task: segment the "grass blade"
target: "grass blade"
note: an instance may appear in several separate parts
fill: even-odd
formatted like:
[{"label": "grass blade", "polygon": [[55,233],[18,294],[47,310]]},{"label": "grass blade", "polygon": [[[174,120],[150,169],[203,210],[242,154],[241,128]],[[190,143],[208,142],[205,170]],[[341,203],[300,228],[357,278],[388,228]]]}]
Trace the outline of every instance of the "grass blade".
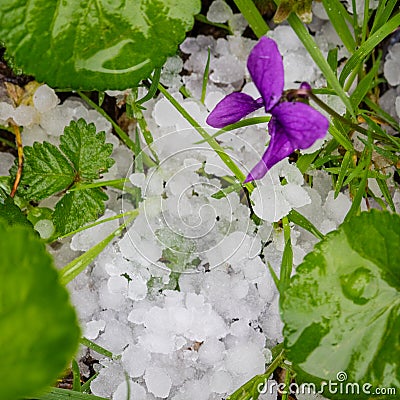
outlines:
[{"label": "grass blade", "polygon": [[111,359],[115,358],[114,357],[113,353],[107,350],[101,346],[88,339],[84,337],[83,336],[80,340],[80,343],[85,346],[102,355]]},{"label": "grass blade", "polygon": [[348,167],[349,167],[352,155],[352,152],[348,151],[347,151],[344,156],[336,184],[335,188],[334,197],[336,199],[343,185],[344,179],[348,172]]},{"label": "grass blade", "polygon": [[372,152],[370,148],[366,147],[363,153],[363,158],[364,162],[359,163],[365,168],[358,188],[353,200],[351,207],[344,220],[345,223],[354,216],[359,214],[360,210],[360,206],[364,195],[366,191],[369,172],[369,167],[371,163],[372,156]]},{"label": "grass blade", "polygon": [[129,217],[126,222],[104,239],[89,250],[80,256],[76,258],[60,270],[60,279],[61,283],[65,285],[75,278],[78,275],[89,265],[94,261],[97,257],[115,237],[119,236],[128,224],[140,213],[136,210],[134,210]]},{"label": "grass blade", "polygon": [[349,28],[347,21],[351,19],[346,9],[339,0],[323,0],[323,4],[329,18],[333,26],[344,45],[349,52],[353,54],[356,44],[354,38]]},{"label": "grass blade", "polygon": [[81,392],[80,372],[79,366],[75,359],[73,359],[72,362],[73,383],[73,387],[72,388],[74,391]]},{"label": "grass blade", "polygon": [[[210,137],[213,138],[213,139],[217,137],[226,132],[227,132],[244,127],[263,123],[267,123],[272,118],[269,116],[261,117],[251,117],[237,122],[229,125],[219,130],[214,134]],[[196,144],[200,144],[208,141],[206,140],[201,140],[203,141],[196,142]]]},{"label": "grass blade", "polygon": [[380,66],[381,60],[381,53],[378,58],[373,65],[370,71],[364,77],[359,83],[353,93],[351,94],[350,99],[354,107],[356,109],[364,98],[371,88],[371,87],[378,72]]},{"label": "grass blade", "polygon": [[393,212],[396,212],[394,203],[385,179],[376,179],[378,185],[386,201],[390,208]]},{"label": "grass blade", "polygon": [[392,13],[394,9],[397,4],[397,0],[390,0],[388,1],[384,0],[379,2],[379,5],[377,9],[372,28],[370,33],[371,35],[373,34],[386,23],[392,14]]},{"label": "grass blade", "polygon": [[354,53],[348,60],[343,69],[340,76],[339,81],[341,86],[342,86],[352,71],[357,70],[360,66],[379,43],[394,31],[400,24],[400,14],[398,14],[393,17],[384,25],[380,28],[363,43]]},{"label": "grass blade", "polygon": [[309,220],[296,210],[291,210],[287,217],[288,217],[289,221],[290,221],[306,230],[312,234],[317,238],[321,240],[325,237],[324,236]]},{"label": "grass blade", "polygon": [[136,101],[136,104],[139,105],[144,103],[152,99],[155,95],[157,91],[157,87],[160,79],[161,73],[161,68],[156,68],[154,71],[152,78],[151,85],[148,92],[147,93],[144,97]]},{"label": "grass blade", "polygon": [[205,100],[206,95],[206,91],[208,82],[209,75],[210,57],[210,48],[208,48],[208,53],[207,60],[204,72],[203,74],[202,85],[201,99],[200,100],[203,105]]},{"label": "grass blade", "polygon": [[[205,129],[201,127],[197,121],[190,115],[170,93],[159,83],[159,88],[160,92],[164,95],[183,117],[190,123],[217,154],[225,164],[232,172],[239,181],[242,182],[247,178],[231,158],[217,142],[216,140],[211,137]],[[253,184],[246,184],[245,186],[251,191],[253,190]]]},{"label": "grass blade", "polygon": [[78,392],[64,389],[52,388],[49,392],[35,397],[35,400],[109,400],[105,398]]},{"label": "grass blade", "polygon": [[252,0],[234,0],[234,2],[238,8],[241,13],[247,21],[255,34],[259,38],[269,31],[269,28],[256,6]]}]

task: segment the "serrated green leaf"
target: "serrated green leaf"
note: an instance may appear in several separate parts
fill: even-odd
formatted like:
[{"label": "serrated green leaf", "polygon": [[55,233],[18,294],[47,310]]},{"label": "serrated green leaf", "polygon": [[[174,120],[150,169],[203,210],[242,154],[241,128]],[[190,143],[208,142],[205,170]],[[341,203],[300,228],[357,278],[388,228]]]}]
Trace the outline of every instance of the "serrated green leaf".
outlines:
[{"label": "serrated green leaf", "polygon": [[91,189],[77,190],[66,194],[56,205],[53,216],[53,221],[59,233],[64,234],[77,229],[85,224],[98,218],[105,210],[104,202],[109,198],[100,188],[93,188]]},{"label": "serrated green leaf", "polygon": [[168,56],[175,54],[178,44],[184,40],[186,31],[192,28],[194,21],[193,16],[200,11],[200,0],[136,0],[118,1],[99,0],[95,2],[82,2],[74,0],[58,1],[33,0],[28,2],[18,0],[2,1],[0,3],[0,36],[7,48],[7,52],[12,56],[25,73],[34,75],[38,81],[44,81],[53,87],[89,90],[124,89],[134,86],[143,79],[148,77],[155,67],[161,67]]},{"label": "serrated green leaf", "polygon": [[96,133],[96,128],[93,123],[87,124],[85,120],[81,118],[77,122],[71,121],[70,125],[65,127],[63,135],[60,138],[60,148],[72,163],[80,179],[91,180],[99,178],[100,173],[105,172],[114,164],[114,160],[110,158],[113,148],[112,144],[105,142],[105,132]]},{"label": "serrated green leaf", "polygon": [[[31,200],[39,201],[66,188],[73,183],[75,176],[75,172],[70,164],[57,147],[48,142],[40,143],[35,142],[32,147],[28,146],[24,147],[24,167],[21,180],[18,189],[18,194],[26,199]],[[17,161],[10,171],[14,177],[17,169]]]},{"label": "serrated green leaf", "polygon": [[22,225],[33,228],[32,224],[28,220],[25,214],[21,210],[14,202],[13,198],[11,198],[0,186],[0,220],[10,225],[16,225],[14,224]]},{"label": "serrated green leaf", "polygon": [[[328,234],[305,259],[296,271],[281,307],[284,329],[286,353],[298,375],[300,381],[313,382],[319,385],[323,381],[338,382],[337,374],[342,371],[348,375],[345,383],[358,383],[361,387],[356,399],[376,399],[381,397],[373,395],[373,389],[379,387],[393,387],[399,394],[400,386],[400,366],[398,362],[400,355],[400,253],[397,246],[400,241],[400,215],[373,210],[364,213],[341,225],[338,230]],[[323,395],[333,398],[343,398],[348,396],[344,393],[334,394],[325,391]],[[361,388],[364,383],[372,385],[372,394],[363,393]],[[387,394],[383,398],[394,399],[399,396]]]},{"label": "serrated green leaf", "polygon": [[59,281],[59,276],[53,265],[51,257],[46,251],[44,244],[28,228],[20,226],[6,227],[0,224],[0,323],[1,327],[0,344],[0,373],[1,377],[0,400],[15,400],[31,396],[51,385],[63,370],[77,348],[80,335],[76,314],[68,299],[68,293]]}]

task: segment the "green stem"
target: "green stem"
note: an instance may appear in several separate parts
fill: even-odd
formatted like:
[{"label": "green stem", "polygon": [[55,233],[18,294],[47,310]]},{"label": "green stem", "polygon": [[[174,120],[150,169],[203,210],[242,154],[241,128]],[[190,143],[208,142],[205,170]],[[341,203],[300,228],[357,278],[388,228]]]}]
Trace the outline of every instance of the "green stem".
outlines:
[{"label": "green stem", "polygon": [[[80,232],[91,228],[104,223],[118,219],[127,217],[131,215],[133,211],[129,211],[127,212],[118,214],[114,216],[99,220],[91,224],[86,225],[66,234],[62,236],[57,237],[57,241],[73,235]],[[134,213],[136,213],[136,210],[134,210]]]},{"label": "green stem", "polygon": [[108,358],[113,359],[114,357],[113,353],[98,345],[92,341],[84,337],[83,336],[80,340],[80,343],[85,346]]},{"label": "green stem", "polygon": [[256,6],[252,0],[234,0],[235,3],[239,10],[247,21],[255,34],[259,38],[264,35],[269,31],[269,27],[258,10]]},{"label": "green stem", "polygon": [[254,393],[258,388],[258,387],[264,383],[266,383],[270,376],[280,365],[284,359],[285,355],[284,350],[281,350],[280,352],[271,363],[263,374],[258,375],[254,377],[247,382],[238,389],[231,395],[227,397],[227,400],[231,400],[236,399],[234,400],[244,399],[248,400],[252,399],[251,393]]},{"label": "green stem", "polygon": [[87,103],[98,112],[111,123],[115,131],[122,141],[126,144],[128,148],[134,152],[135,148],[135,144],[133,140],[125,133],[111,117],[100,107],[88,97],[86,95],[79,91],[77,91],[78,95]]},{"label": "green stem", "polygon": [[313,100],[318,106],[327,112],[335,118],[344,124],[350,127],[354,130],[364,134],[368,136],[368,130],[365,129],[355,124],[342,116],[335,111],[311,92],[308,92],[308,94],[309,98]]},{"label": "green stem", "polygon": [[84,183],[78,184],[67,190],[67,193],[75,191],[84,190],[91,188],[94,188],[108,186],[118,186],[123,185],[128,182],[129,182],[129,179],[123,178],[120,179],[112,180],[95,182],[86,184]]},{"label": "green stem", "polygon": [[[205,129],[202,128],[199,124],[180,104],[160,83],[158,87],[160,92],[164,95],[183,117],[191,124],[202,137],[218,155],[225,164],[232,172],[240,182],[244,181],[246,177],[243,173],[230,157],[226,153],[223,148],[219,145],[217,141],[210,136]],[[253,190],[253,185],[248,183],[245,185],[250,192]]]},{"label": "green stem", "polygon": [[200,22],[213,26],[214,26],[218,28],[223,29],[227,31],[229,35],[233,35],[233,33],[229,26],[225,25],[226,24],[212,22],[208,20],[205,16],[201,14],[197,14],[196,16],[195,14],[195,19]]},{"label": "green stem", "polygon": [[129,212],[130,216],[125,223],[124,223],[108,236],[89,250],[73,260],[59,271],[60,275],[60,282],[64,285],[68,284],[71,281],[83,271],[84,271],[86,267],[94,261],[97,257],[107,246],[114,238],[121,235],[123,231],[136,217],[140,212],[137,210],[133,210]]}]

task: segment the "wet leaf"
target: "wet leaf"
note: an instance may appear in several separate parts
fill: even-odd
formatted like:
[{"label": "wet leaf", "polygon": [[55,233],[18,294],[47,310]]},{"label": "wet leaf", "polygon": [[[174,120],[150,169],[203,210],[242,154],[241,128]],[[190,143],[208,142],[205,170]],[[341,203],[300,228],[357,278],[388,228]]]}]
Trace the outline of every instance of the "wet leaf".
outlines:
[{"label": "wet leaf", "polygon": [[[381,387],[393,387],[398,394],[400,390],[400,366],[398,362],[400,355],[400,253],[398,247],[400,240],[400,215],[373,210],[362,214],[341,225],[338,230],[328,234],[305,259],[303,263],[299,266],[281,305],[284,326],[285,346],[288,358],[292,362],[302,381],[319,384],[323,381],[350,383],[358,383],[360,392],[357,399],[377,399],[382,397],[374,396],[374,389]],[[331,398],[343,398],[344,392],[334,394],[326,388],[324,395]],[[385,394],[384,399],[396,399],[396,395]],[[369,385],[370,393],[363,392],[363,384]],[[346,375],[339,375],[343,371]]]},{"label": "wet leaf", "polygon": [[168,56],[175,54],[178,44],[184,40],[186,31],[192,28],[194,21],[193,16],[200,11],[200,0],[194,0],[142,0],[81,2],[74,0],[56,1],[35,0],[29,1],[11,0],[0,2],[0,36],[6,47],[8,53],[25,73],[34,75],[37,81],[48,83],[52,87],[88,90],[124,89],[134,86],[141,80],[149,76],[155,67],[161,67]]},{"label": "wet leaf", "polygon": [[15,400],[23,398],[31,398],[37,392],[53,384],[77,349],[80,333],[75,312],[69,301],[67,290],[59,283],[59,276],[53,265],[51,257],[46,251],[45,246],[30,229],[20,226],[7,227],[0,223],[0,323],[1,327],[0,344],[0,374],[2,382],[0,386],[0,400]]}]

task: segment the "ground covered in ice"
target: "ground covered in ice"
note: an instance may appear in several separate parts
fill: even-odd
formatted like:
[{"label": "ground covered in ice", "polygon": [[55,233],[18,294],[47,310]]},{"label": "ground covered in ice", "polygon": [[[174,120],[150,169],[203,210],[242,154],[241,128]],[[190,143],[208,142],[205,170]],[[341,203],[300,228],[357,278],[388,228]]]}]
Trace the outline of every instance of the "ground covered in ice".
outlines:
[{"label": "ground covered in ice", "polygon": [[[78,97],[69,98],[61,104],[53,90],[44,85],[37,89],[33,106],[21,106],[16,109],[6,103],[0,103],[0,120],[4,122],[10,117],[24,128],[23,145],[45,140],[57,144],[64,127],[71,121],[81,118],[96,124],[97,129],[106,131],[108,140],[114,145],[113,158],[117,161],[104,179],[127,177],[131,186],[141,189],[140,213],[125,233],[110,244],[93,265],[69,284],[73,302],[77,308],[85,336],[121,358],[110,359],[93,352],[93,357],[99,360],[97,377],[91,384],[92,394],[118,400],[125,400],[130,385],[130,399],[149,400],[156,398],[203,400],[222,399],[255,375],[264,372],[265,364],[271,360],[271,348],[282,340],[278,293],[266,262],[278,273],[284,246],[283,231],[275,224],[293,208],[304,214],[323,234],[333,230],[341,223],[351,205],[348,194],[342,193],[334,200],[330,176],[324,171],[313,171],[313,187],[305,183],[302,175],[295,165],[284,159],[260,181],[250,199],[235,191],[223,197],[213,196],[226,186],[225,176],[231,174],[218,157],[167,100],[161,95],[145,104],[144,116],[155,141],[151,149],[159,158],[159,165],[144,172],[131,172],[131,154],[111,133],[111,124],[96,111],[89,109]],[[204,127],[208,113],[222,97],[236,89],[255,96],[255,87],[250,81],[246,67],[247,56],[256,42],[241,36],[246,25],[241,17],[233,13],[217,0],[207,18],[221,23],[230,18],[236,34],[219,39],[203,36],[187,38],[180,48],[186,58],[173,57],[164,65],[161,81],[185,109]],[[288,26],[282,24],[268,34],[276,41],[283,56],[285,71],[285,88],[297,88],[300,82],[307,81],[314,87],[324,86],[324,79],[300,42]],[[268,139],[264,125],[256,125],[218,136],[219,142],[243,171],[248,172],[259,158]],[[86,251],[118,227],[118,219],[76,234],[72,239],[61,241],[61,248],[52,250],[59,265],[64,265],[82,251]],[[381,106],[393,115],[400,114],[400,88],[399,83],[400,45],[396,44],[389,49],[384,67],[385,76],[392,88],[383,96]],[[338,44],[342,57],[347,54],[318,3],[311,28],[321,49],[325,52]],[[292,227],[294,261],[297,266],[317,241],[313,236],[300,228]],[[133,209],[129,197],[109,188],[110,198],[104,218]],[[203,74],[208,54],[210,48],[210,75],[204,105],[200,102]],[[14,157],[4,154],[0,167],[0,175],[6,175]],[[36,227],[43,237],[49,237],[53,228],[49,222]],[[255,213],[264,221],[259,226],[250,220],[250,200]],[[324,99],[340,113],[344,111],[337,99],[333,97]],[[192,97],[185,99],[178,89],[183,85]],[[276,399],[276,394],[263,394],[260,399]],[[319,140],[310,152],[322,145]],[[400,199],[398,192],[395,197],[397,207]],[[42,206],[52,206],[50,199]],[[284,177],[288,185],[280,185]]]}]

